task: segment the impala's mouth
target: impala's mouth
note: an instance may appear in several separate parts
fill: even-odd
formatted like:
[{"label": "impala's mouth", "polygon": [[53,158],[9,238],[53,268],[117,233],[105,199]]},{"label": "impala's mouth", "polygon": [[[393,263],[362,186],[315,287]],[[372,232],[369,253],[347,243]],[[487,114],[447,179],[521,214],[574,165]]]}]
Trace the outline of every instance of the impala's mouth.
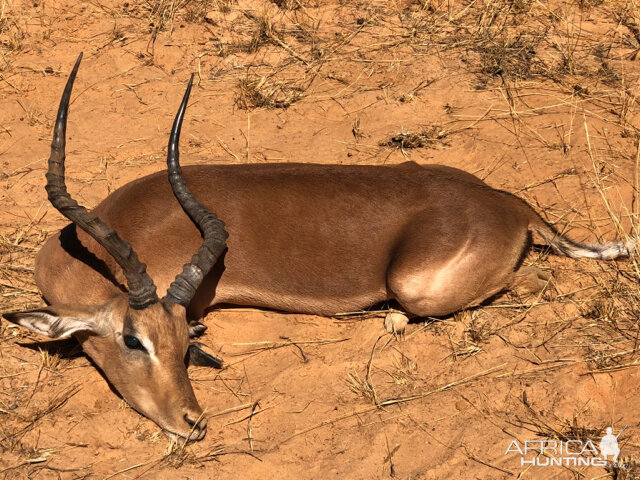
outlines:
[{"label": "impala's mouth", "polygon": [[182,440],[186,439],[187,442],[198,441],[202,440],[206,434],[206,428],[202,429],[198,428],[193,429],[187,434],[176,433],[169,430],[163,428],[163,433],[176,444]]}]

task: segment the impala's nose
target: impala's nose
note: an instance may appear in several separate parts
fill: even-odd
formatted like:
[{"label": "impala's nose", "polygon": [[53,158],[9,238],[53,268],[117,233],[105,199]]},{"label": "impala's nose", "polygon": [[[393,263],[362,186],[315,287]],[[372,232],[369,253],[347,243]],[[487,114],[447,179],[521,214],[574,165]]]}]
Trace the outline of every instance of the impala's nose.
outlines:
[{"label": "impala's nose", "polygon": [[193,413],[186,413],[182,416],[184,420],[188,426],[189,430],[188,434],[183,436],[189,441],[196,441],[200,440],[205,437],[206,431],[207,422],[201,412],[200,416],[197,416]]},{"label": "impala's nose", "polygon": [[183,417],[186,422],[190,428],[200,429],[205,431],[207,424],[206,418],[202,415],[196,418],[192,418],[189,413],[185,413]]}]

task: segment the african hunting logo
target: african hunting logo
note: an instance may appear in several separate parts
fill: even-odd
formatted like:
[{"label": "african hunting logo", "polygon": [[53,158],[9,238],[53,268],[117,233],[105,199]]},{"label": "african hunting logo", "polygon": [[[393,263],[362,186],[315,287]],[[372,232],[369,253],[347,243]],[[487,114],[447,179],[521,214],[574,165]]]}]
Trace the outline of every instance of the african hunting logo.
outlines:
[{"label": "african hunting logo", "polygon": [[606,433],[600,441],[598,447],[590,440],[554,440],[550,439],[526,440],[522,443],[515,440],[511,441],[504,455],[519,454],[522,467],[526,465],[545,467],[550,466],[571,466],[575,467],[584,466],[607,466],[609,462],[616,465],[620,452],[618,438],[626,428],[626,425],[617,435],[613,435],[613,430],[610,426],[606,428]]}]

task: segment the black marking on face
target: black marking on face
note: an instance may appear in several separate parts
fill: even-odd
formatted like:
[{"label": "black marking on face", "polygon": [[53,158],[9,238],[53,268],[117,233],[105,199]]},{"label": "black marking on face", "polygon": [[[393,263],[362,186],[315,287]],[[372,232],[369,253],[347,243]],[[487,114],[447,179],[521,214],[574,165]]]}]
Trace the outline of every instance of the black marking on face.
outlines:
[{"label": "black marking on face", "polygon": [[172,315],[172,311],[171,306],[166,302],[162,301],[160,302],[164,310],[168,315]]}]

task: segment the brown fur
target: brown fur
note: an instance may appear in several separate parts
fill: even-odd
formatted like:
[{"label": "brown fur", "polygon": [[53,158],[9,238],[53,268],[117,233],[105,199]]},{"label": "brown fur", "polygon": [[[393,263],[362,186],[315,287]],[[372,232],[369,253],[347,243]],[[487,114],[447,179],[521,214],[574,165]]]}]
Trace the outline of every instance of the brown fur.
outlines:
[{"label": "brown fur", "polygon": [[[418,315],[445,315],[476,304],[510,285],[527,242],[529,223],[538,216],[521,200],[489,187],[474,176],[453,168],[408,163],[389,167],[297,164],[198,166],[183,168],[184,178],[197,198],[225,222],[230,235],[227,253],[202,284],[190,307],[190,315],[198,318],[206,307],[217,304],[249,305],[288,311],[327,314],[363,308],[386,299],[396,299],[408,312]],[[160,292],[166,290],[174,275],[200,245],[200,235],[174,198],[163,172],[134,181],[117,190],[96,208],[94,212],[129,242],[145,263]],[[79,242],[61,242],[56,236],[45,245],[37,259],[36,280],[45,297],[52,302],[101,302],[111,297],[119,288],[94,266],[76,261],[86,247],[106,264],[102,268],[124,285],[124,279],[114,261],[93,240],[80,231]],[[67,286],[81,280],[85,288],[77,290]]]}]

